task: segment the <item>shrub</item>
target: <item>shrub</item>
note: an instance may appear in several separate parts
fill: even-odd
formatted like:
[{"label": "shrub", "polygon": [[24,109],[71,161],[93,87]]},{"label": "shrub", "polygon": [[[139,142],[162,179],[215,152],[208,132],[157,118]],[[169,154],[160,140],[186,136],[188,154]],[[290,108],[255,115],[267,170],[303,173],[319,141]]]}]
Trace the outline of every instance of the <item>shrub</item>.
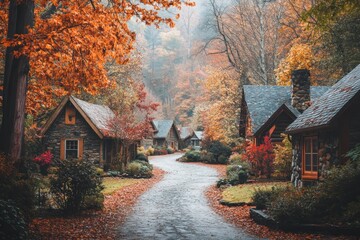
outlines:
[{"label": "shrub", "polygon": [[215,163],[216,161],[215,157],[214,156],[211,152],[207,152],[206,150],[202,150],[200,153],[200,160],[201,162],[210,163]]},{"label": "shrub", "polygon": [[273,200],[283,191],[286,191],[284,190],[285,189],[272,187],[271,189],[260,189],[262,188],[255,189],[255,190],[252,197],[253,204],[255,205],[257,209],[267,209]]},{"label": "shrub", "polygon": [[148,157],[144,154],[138,154],[136,157],[137,160],[148,162]]},{"label": "shrub", "polygon": [[184,156],[188,161],[193,162],[199,162],[200,160],[200,152],[198,151],[193,150],[193,151],[186,152]]},{"label": "shrub", "polygon": [[102,194],[97,194],[95,195],[91,195],[85,196],[84,201],[83,208],[86,209],[92,209],[99,210],[103,208],[104,204],[103,205],[104,199],[104,195]]},{"label": "shrub", "polygon": [[153,155],[167,155],[167,150],[165,149],[155,149]]},{"label": "shrub", "polygon": [[147,148],[145,154],[148,156],[150,156],[154,154],[154,150],[156,150],[154,148],[150,146],[149,148],[148,146],[148,150]]},{"label": "shrub", "polygon": [[229,164],[234,165],[241,165],[238,163],[242,162],[241,154],[240,154],[236,152],[234,152],[229,158]]},{"label": "shrub", "polygon": [[248,174],[246,170],[244,169],[239,165],[229,165],[226,172],[227,174],[227,179],[228,181],[231,185],[242,184],[246,182],[248,178]]},{"label": "shrub", "polygon": [[137,152],[138,156],[140,154],[146,154],[146,151],[144,147],[142,146],[141,146],[137,148]]},{"label": "shrub", "polygon": [[329,223],[334,221],[348,224],[359,227],[360,223],[360,213],[359,209],[360,191],[359,187],[360,183],[360,159],[353,159],[342,166],[332,168],[322,182],[315,186],[306,188],[305,187],[300,190],[296,189],[288,189],[280,194],[272,201],[269,207],[269,212],[277,221],[282,222],[304,223],[313,222],[316,220]]},{"label": "shrub", "polygon": [[274,164],[274,173],[281,177],[286,179],[290,179],[291,174],[292,154],[292,146],[290,140],[289,140],[287,135],[283,134],[282,135],[283,139],[282,141],[282,145],[276,145],[274,148],[275,155]]},{"label": "shrub", "polygon": [[175,152],[175,150],[173,148],[169,147],[166,149],[168,154],[171,154]]},{"label": "shrub", "polygon": [[269,178],[270,178],[273,171],[273,167],[274,155],[273,148],[269,137],[265,135],[264,139],[264,143],[258,146],[255,144],[251,143],[247,146],[246,151],[243,155],[242,157],[246,160],[252,164],[252,168],[257,176],[266,175],[268,179]]},{"label": "shrub", "polygon": [[136,161],[133,161],[127,166],[126,171],[127,174],[132,177],[140,177],[147,178],[152,176],[152,169],[153,169],[152,165],[148,163],[143,161],[139,161],[135,160]]},{"label": "shrub", "polygon": [[0,239],[28,239],[27,225],[23,215],[22,214],[20,210],[20,209],[15,206],[14,202],[8,201],[0,200]]},{"label": "shrub", "polygon": [[219,161],[219,158],[221,155],[227,159],[231,154],[231,148],[225,145],[218,141],[213,141],[211,142],[206,144],[206,147],[205,147],[208,152],[211,152],[216,160],[217,161]]},{"label": "shrub", "polygon": [[36,156],[33,160],[33,162],[37,163],[39,165],[41,174],[43,175],[47,175],[48,173],[48,169],[51,163],[53,158],[53,154],[48,150],[38,156]]},{"label": "shrub", "polygon": [[54,202],[66,213],[77,213],[86,207],[85,204],[85,198],[91,196],[95,196],[97,198],[102,195],[101,191],[103,188],[101,179],[98,175],[94,166],[90,162],[83,160],[63,160],[60,164],[56,177],[51,179],[51,186],[50,190],[54,197]]}]

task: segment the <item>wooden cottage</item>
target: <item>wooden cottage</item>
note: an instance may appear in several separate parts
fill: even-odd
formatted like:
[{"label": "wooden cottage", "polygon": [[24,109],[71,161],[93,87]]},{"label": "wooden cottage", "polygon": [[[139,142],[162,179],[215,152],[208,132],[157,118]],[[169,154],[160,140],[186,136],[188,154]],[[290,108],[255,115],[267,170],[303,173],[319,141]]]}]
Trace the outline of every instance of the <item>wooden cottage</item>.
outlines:
[{"label": "wooden cottage", "polygon": [[194,133],[191,139],[191,145],[194,149],[199,150],[201,149],[201,144],[203,136],[203,131],[194,131]]},{"label": "wooden cottage", "polygon": [[319,97],[327,91],[330,87],[320,86],[310,86],[309,71],[305,70],[298,70],[293,72],[292,77],[292,86],[272,86],[244,85],[243,87],[239,129],[240,133],[240,136],[249,140],[258,145],[262,143],[265,136],[270,136],[272,143],[276,144],[282,141],[281,133],[284,133],[286,128],[304,111],[311,101]]},{"label": "wooden cottage", "polygon": [[156,126],[156,132],[153,137],[154,141],[154,146],[159,147],[170,147],[176,150],[179,150],[180,135],[177,129],[173,120],[155,120],[153,121],[155,128]]},{"label": "wooden cottage", "polygon": [[194,133],[193,129],[190,127],[181,127],[180,130],[180,138],[181,140],[180,145],[180,149],[183,149],[188,147],[191,146],[191,139]]},{"label": "wooden cottage", "polygon": [[112,133],[112,129],[109,127],[109,123],[116,115],[106,106],[89,103],[72,96],[66,96],[52,114],[48,121],[44,126],[41,131],[44,146],[52,152],[55,159],[59,160],[76,158],[90,161],[99,166],[110,165],[118,161],[119,155],[123,158],[122,162],[126,164],[127,161],[135,158],[136,150],[136,145],[127,146],[125,149],[120,139],[116,139]]},{"label": "wooden cottage", "polygon": [[291,134],[293,147],[292,180],[296,186],[301,186],[310,182],[318,179],[325,175],[330,166],[340,164],[345,161],[344,155],[360,141],[360,64],[356,68],[340,80],[318,99],[287,128],[286,132]]}]

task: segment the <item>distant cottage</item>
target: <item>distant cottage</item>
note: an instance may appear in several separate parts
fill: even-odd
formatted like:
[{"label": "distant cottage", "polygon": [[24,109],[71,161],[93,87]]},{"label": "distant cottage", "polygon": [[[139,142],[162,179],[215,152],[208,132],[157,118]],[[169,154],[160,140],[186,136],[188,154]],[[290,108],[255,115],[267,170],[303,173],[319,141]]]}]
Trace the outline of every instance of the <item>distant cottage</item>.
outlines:
[{"label": "distant cottage", "polygon": [[156,130],[154,134],[153,139],[154,146],[161,147],[170,147],[176,150],[179,150],[180,135],[177,129],[173,120],[153,120],[153,123],[156,128]]},{"label": "distant cottage", "polygon": [[60,160],[76,158],[90,161],[99,166],[110,165],[118,160],[119,155],[125,158],[125,164],[128,159],[134,159],[136,152],[136,145],[134,144],[125,149],[120,139],[116,139],[113,135],[108,123],[115,117],[115,114],[106,106],[89,103],[72,96],[66,96],[52,114],[48,121],[44,126],[41,131],[44,146],[52,152],[55,158]]},{"label": "distant cottage", "polygon": [[251,140],[254,143],[258,145],[262,143],[264,136],[269,136],[273,144],[280,143],[282,140],[281,133],[284,133],[286,128],[309,106],[310,102],[318,98],[327,91],[331,87],[319,86],[310,86],[309,73],[307,70],[299,70],[292,73],[292,86],[268,86],[244,85],[243,87],[239,129],[241,137]]},{"label": "distant cottage", "polygon": [[340,164],[346,160],[344,155],[360,141],[360,64],[356,68],[340,80],[334,85],[324,94],[320,97],[291,124],[287,127],[286,132],[292,135],[293,153],[293,164],[292,180],[297,187],[320,178],[325,175],[330,166]]},{"label": "distant cottage", "polygon": [[201,145],[203,137],[203,131],[194,131],[194,133],[191,139],[191,145],[194,149],[199,150],[201,149]]},{"label": "distant cottage", "polygon": [[181,127],[180,130],[180,138],[181,140],[180,145],[180,149],[183,149],[189,147],[191,144],[191,139],[194,133],[193,129],[190,127]]}]

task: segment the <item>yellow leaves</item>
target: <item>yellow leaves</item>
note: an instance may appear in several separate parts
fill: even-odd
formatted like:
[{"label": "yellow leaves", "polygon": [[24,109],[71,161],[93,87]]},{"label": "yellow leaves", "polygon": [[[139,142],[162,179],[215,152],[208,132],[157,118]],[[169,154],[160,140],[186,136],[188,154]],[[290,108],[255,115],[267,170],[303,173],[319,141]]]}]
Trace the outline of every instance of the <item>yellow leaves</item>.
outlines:
[{"label": "yellow leaves", "polygon": [[212,140],[218,140],[224,143],[228,144],[235,141],[238,134],[237,120],[239,116],[240,105],[240,99],[239,82],[233,73],[230,73],[222,69],[208,69],[209,75],[203,83],[203,91],[204,101],[208,107],[205,111],[202,112],[203,122],[205,134],[206,137]]},{"label": "yellow leaves", "polygon": [[314,55],[312,51],[311,46],[307,44],[294,44],[291,48],[287,56],[280,63],[278,67],[275,71],[276,76],[278,85],[290,85],[291,81],[291,71],[299,69],[307,69],[311,72],[313,65],[314,59]]}]

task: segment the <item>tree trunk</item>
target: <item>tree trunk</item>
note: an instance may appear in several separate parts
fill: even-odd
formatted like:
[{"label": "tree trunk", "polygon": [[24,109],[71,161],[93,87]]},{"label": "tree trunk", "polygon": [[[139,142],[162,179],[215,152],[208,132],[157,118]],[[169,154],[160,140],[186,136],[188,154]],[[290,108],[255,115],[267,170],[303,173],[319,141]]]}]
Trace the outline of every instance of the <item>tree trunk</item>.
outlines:
[{"label": "tree trunk", "polygon": [[[18,49],[9,46],[6,51],[4,83],[3,106],[3,115],[0,138],[0,150],[8,154],[13,161],[18,162],[21,156],[24,129],[25,111],[25,107],[27,84],[29,77],[29,57],[24,55],[17,57],[13,56],[13,51]],[[34,0],[24,0],[17,4],[15,0],[10,2],[9,10],[8,33],[8,38],[12,40],[15,34],[25,34],[28,32],[27,27],[33,26],[34,10]]]}]

